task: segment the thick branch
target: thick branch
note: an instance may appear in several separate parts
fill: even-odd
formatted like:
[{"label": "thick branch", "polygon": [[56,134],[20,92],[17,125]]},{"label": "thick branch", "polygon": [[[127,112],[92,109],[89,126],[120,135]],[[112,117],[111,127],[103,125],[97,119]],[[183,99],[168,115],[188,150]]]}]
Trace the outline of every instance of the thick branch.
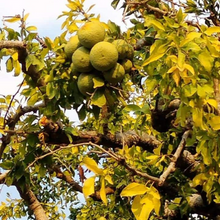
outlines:
[{"label": "thick branch", "polygon": [[24,189],[24,191],[22,191],[20,187],[16,184],[16,187],[19,192],[20,195],[25,201],[28,205],[31,211],[33,211],[34,216],[35,214],[35,219],[38,220],[48,220],[48,217],[47,217],[45,212],[42,206],[34,194],[30,189]]},{"label": "thick branch", "polygon": [[27,70],[26,67],[26,59],[28,55],[28,52],[26,48],[26,44],[24,42],[20,41],[0,41],[0,50],[4,48],[8,49],[10,48],[14,49],[18,51],[18,60],[22,66],[22,72],[30,76],[35,84],[36,84],[36,86],[40,87],[45,85],[45,83],[43,79],[41,79],[41,74],[34,65],[30,65],[30,66]]}]

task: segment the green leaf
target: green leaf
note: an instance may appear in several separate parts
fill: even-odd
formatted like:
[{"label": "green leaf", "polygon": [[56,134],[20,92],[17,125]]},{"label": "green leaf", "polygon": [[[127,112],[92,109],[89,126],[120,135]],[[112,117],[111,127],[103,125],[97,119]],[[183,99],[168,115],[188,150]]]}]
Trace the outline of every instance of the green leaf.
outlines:
[{"label": "green leaf", "polygon": [[111,6],[115,9],[116,9],[118,4],[120,1],[121,0],[113,0],[111,4]]},{"label": "green leaf", "polygon": [[54,96],[56,95],[56,88],[54,87],[54,83],[50,82],[52,83],[48,83],[46,86],[46,94],[50,100],[51,99],[55,97]]},{"label": "green leaf", "polygon": [[137,111],[141,111],[141,109],[138,105],[130,104],[126,106],[123,110],[124,111],[128,111],[128,112],[132,111],[136,112]]},{"label": "green leaf", "polygon": [[85,197],[86,198],[94,193],[95,177],[94,175],[93,177],[91,177],[85,180],[84,185],[83,183],[83,188],[82,190]]},{"label": "green leaf", "polygon": [[102,169],[98,168],[98,166],[96,162],[96,161],[91,158],[87,157],[84,157],[82,163],[90,170],[96,174],[102,175],[103,171]]},{"label": "green leaf", "polygon": [[91,104],[93,105],[97,105],[95,106],[101,107],[105,105],[106,103],[106,98],[104,94],[103,90],[96,90],[94,96],[92,97]]},{"label": "green leaf", "polygon": [[148,189],[145,185],[137,183],[132,183],[130,184],[123,189],[120,195],[123,196],[131,196],[142,195],[146,193],[149,188]]}]

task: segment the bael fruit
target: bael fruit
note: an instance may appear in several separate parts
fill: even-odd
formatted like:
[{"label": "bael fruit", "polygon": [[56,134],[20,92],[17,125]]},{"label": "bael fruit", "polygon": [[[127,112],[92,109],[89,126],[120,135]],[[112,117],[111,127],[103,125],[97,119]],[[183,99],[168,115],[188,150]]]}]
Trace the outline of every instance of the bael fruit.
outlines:
[{"label": "bael fruit", "polygon": [[78,31],[78,37],[81,44],[85,47],[90,49],[91,48],[97,43],[103,41],[105,37],[105,29],[103,25],[98,21],[91,21],[82,26]]},{"label": "bael fruit", "polygon": [[121,82],[124,77],[125,73],[125,71],[123,67],[123,66],[118,63],[113,67],[113,68],[108,71],[104,72],[103,73],[104,77],[106,80],[107,81],[113,85],[115,85],[120,82]]},{"label": "bael fruit", "polygon": [[67,43],[64,48],[64,52],[65,52],[67,59],[71,60],[72,55],[76,50],[76,49],[80,47],[81,45],[80,43],[77,35],[70,37],[69,41]]},{"label": "bael fruit", "polygon": [[133,59],[133,55],[134,51],[133,52],[133,47],[124,40],[120,39],[119,39],[112,41],[113,46],[114,44],[118,52],[118,59],[121,60],[122,60],[127,58],[131,60]]},{"label": "bael fruit", "polygon": [[81,73],[78,78],[77,82],[77,86],[78,86],[80,92],[84,95],[88,95],[94,92],[95,90],[94,85],[95,87],[94,81],[103,82],[103,86],[104,84],[103,79],[98,76],[93,72],[89,72],[91,73]]},{"label": "bael fruit", "polygon": [[76,71],[81,72],[90,72],[93,68],[90,62],[90,57],[89,59],[90,55],[90,51],[87,48],[83,47],[78,48],[73,54],[72,57],[72,61],[74,68],[75,66]]},{"label": "bael fruit", "polygon": [[100,71],[106,71],[112,68],[116,65],[118,58],[118,53],[116,47],[112,44],[108,42],[103,42],[105,41],[97,43],[91,50],[90,53],[90,59],[92,66],[96,69]]},{"label": "bael fruit", "polygon": [[126,59],[124,60],[120,63],[124,68],[125,72],[125,73],[129,73],[130,72],[133,65],[131,61],[132,60]]}]

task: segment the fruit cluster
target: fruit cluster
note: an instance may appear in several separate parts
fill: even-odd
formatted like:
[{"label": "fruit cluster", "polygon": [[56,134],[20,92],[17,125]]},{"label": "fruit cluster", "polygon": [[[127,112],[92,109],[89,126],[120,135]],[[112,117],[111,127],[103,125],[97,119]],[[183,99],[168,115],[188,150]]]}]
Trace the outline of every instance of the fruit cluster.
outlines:
[{"label": "fruit cluster", "polygon": [[112,42],[108,42],[106,35],[106,31],[104,26],[101,22],[97,21],[90,21],[83,25],[78,31],[77,35],[72,36],[67,43],[64,48],[65,53],[67,58],[72,61],[72,65],[75,71],[79,73],[77,82],[78,88],[81,93],[86,96],[90,95],[95,91],[94,81],[103,82],[98,84],[103,86],[106,83],[116,86],[122,81],[126,73],[127,73],[131,70],[133,57],[134,52],[133,47],[124,40],[120,39],[113,40]]}]

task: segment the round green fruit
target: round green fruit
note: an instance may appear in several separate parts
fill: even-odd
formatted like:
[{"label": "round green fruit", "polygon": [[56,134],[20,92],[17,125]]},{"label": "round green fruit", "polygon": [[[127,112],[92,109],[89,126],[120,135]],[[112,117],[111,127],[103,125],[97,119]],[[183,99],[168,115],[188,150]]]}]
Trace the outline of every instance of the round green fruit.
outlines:
[{"label": "round green fruit", "polygon": [[133,65],[131,61],[132,60],[126,59],[122,61],[121,64],[124,68],[125,69],[125,73],[129,73],[130,72]]},{"label": "round green fruit", "polygon": [[107,81],[113,85],[115,85],[120,82],[121,82],[124,77],[125,73],[125,71],[123,67],[123,66],[118,63],[113,67],[113,68],[108,71],[103,72],[104,77],[106,80]]},{"label": "round green fruit", "polygon": [[80,47],[81,45],[80,43],[77,35],[70,37],[69,41],[67,43],[64,48],[64,52],[65,52],[67,59],[71,60],[72,55],[76,50],[76,49]]},{"label": "round green fruit", "polygon": [[118,53],[116,48],[113,44],[108,42],[103,41],[98,43],[91,49],[90,54],[90,59],[92,66],[96,69],[100,71],[107,71],[115,66],[117,62],[118,58]]},{"label": "round green fruit", "polygon": [[85,47],[90,49],[91,48],[97,43],[104,40],[105,36],[105,29],[103,25],[98,21],[91,21],[93,22],[89,22],[82,26],[78,31],[78,37],[81,44]]},{"label": "round green fruit", "polygon": [[115,45],[116,48],[118,52],[118,59],[121,60],[128,58],[128,59],[132,60],[133,58],[133,54],[134,52],[133,47],[124,40],[120,39],[116,39],[118,40],[114,40],[112,44]]},{"label": "round green fruit", "polygon": [[93,68],[90,62],[90,52],[87,48],[83,47],[79,47],[73,54],[72,57],[72,61],[74,68],[75,66],[76,71],[81,72],[90,72]]},{"label": "round green fruit", "polygon": [[78,88],[80,92],[84,95],[88,95],[94,92],[94,88],[93,87],[94,85],[93,78],[98,77],[94,74],[88,73],[81,73],[78,78],[77,83]]}]

